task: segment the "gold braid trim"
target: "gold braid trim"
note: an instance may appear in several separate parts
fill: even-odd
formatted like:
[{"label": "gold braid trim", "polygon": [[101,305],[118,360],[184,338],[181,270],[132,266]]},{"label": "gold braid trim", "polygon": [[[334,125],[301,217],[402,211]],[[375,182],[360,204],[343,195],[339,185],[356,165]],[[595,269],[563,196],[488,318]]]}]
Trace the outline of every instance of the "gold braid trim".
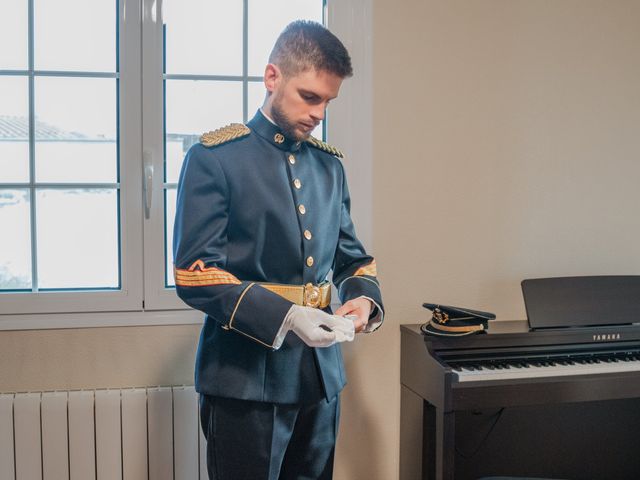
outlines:
[{"label": "gold braid trim", "polygon": [[359,268],[353,275],[354,276],[362,276],[366,275],[371,276],[377,276],[377,271],[376,262],[374,259],[372,262],[364,266]]},{"label": "gold braid trim", "polygon": [[339,158],[344,158],[344,154],[338,149],[312,136],[308,136],[310,137],[305,141],[314,147],[321,150],[331,154]]},{"label": "gold braid trim", "polygon": [[213,131],[205,132],[200,138],[200,143],[206,147],[209,147],[223,144],[250,134],[250,129],[243,124],[233,123]]},{"label": "gold braid trim", "polygon": [[178,286],[199,286],[232,285],[238,285],[242,282],[236,277],[227,271],[214,267],[205,267],[205,264],[200,258],[187,269],[182,269],[174,267],[174,272],[175,284]]}]

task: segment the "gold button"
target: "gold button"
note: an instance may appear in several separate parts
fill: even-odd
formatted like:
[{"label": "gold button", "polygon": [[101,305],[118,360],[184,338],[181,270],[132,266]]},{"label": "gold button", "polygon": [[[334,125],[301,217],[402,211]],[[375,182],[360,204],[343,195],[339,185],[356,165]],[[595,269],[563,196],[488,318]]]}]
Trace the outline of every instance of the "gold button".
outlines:
[{"label": "gold button", "polygon": [[303,215],[306,213],[306,209],[304,205],[300,204],[298,207],[298,211]]},{"label": "gold button", "polygon": [[300,189],[302,185],[300,180],[296,178],[293,183],[296,189]]},{"label": "gold button", "polygon": [[284,142],[285,138],[282,134],[278,133],[274,135],[274,141],[279,144],[281,144]]},{"label": "gold button", "polygon": [[291,153],[288,157],[288,160],[291,165],[294,165],[296,162],[295,156],[292,154]]},{"label": "gold button", "polygon": [[312,237],[312,235],[310,231],[309,230],[305,230],[304,233],[304,237],[308,240],[310,240]]},{"label": "gold button", "polygon": [[309,256],[306,261],[307,266],[309,267],[313,266],[314,262],[314,260],[312,256]]}]

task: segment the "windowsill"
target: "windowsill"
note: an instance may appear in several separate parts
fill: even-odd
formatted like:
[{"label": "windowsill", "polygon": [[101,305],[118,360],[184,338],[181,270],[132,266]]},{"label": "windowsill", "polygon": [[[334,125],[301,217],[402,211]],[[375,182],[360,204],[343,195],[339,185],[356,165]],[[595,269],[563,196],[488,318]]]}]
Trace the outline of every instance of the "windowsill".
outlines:
[{"label": "windowsill", "polygon": [[[178,310],[146,311],[124,312],[101,312],[67,313],[25,314],[0,314],[0,331],[17,330],[88,328],[111,327],[195,324],[202,324],[204,317],[204,313],[191,309],[182,309]],[[334,311],[342,305],[338,302],[332,302],[331,307]]]},{"label": "windowsill", "polygon": [[169,325],[184,324],[201,324],[205,315],[201,311],[189,309],[181,310],[151,311],[119,312],[60,313],[0,315],[0,331],[5,330],[63,329],[72,328],[131,326]]}]

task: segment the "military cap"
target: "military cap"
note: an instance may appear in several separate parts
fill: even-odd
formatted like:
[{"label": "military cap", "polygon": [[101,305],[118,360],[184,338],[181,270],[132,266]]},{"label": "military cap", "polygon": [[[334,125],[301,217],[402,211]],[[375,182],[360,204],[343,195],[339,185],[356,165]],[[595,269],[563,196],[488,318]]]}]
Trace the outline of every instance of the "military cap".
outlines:
[{"label": "military cap", "polygon": [[488,321],[495,319],[495,314],[492,313],[445,305],[428,303],[424,303],[423,307],[432,311],[432,317],[420,327],[425,334],[441,336],[460,336],[467,335],[484,331],[488,328]]}]

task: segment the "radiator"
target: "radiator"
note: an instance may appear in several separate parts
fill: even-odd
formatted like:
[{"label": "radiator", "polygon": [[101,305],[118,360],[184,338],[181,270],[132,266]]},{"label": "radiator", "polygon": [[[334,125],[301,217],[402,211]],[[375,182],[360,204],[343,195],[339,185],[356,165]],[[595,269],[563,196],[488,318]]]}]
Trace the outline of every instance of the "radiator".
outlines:
[{"label": "radiator", "polygon": [[199,426],[197,394],[193,387],[158,387],[115,390],[109,390],[0,394],[0,480],[203,480],[207,478],[205,453],[206,445]]}]

